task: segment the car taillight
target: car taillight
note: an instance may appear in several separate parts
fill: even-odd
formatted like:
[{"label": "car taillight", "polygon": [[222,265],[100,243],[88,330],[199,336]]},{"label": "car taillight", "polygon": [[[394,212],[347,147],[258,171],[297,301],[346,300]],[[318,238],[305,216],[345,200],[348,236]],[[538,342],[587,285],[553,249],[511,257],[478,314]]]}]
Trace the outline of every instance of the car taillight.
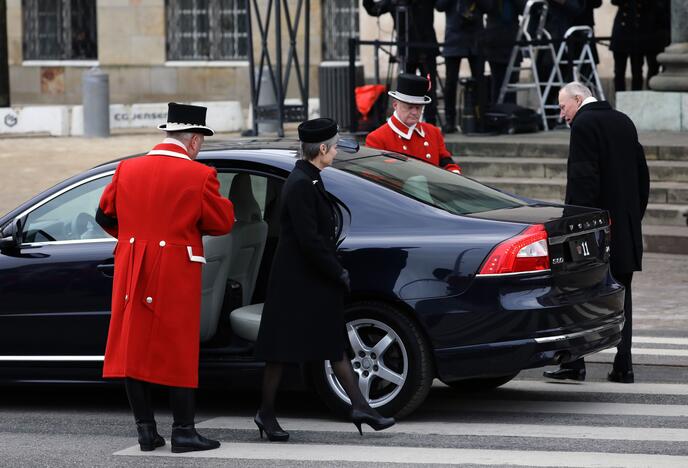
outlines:
[{"label": "car taillight", "polygon": [[519,234],[497,245],[490,254],[480,270],[480,275],[491,275],[549,270],[550,266],[548,251],[547,234],[543,225],[532,225]]}]

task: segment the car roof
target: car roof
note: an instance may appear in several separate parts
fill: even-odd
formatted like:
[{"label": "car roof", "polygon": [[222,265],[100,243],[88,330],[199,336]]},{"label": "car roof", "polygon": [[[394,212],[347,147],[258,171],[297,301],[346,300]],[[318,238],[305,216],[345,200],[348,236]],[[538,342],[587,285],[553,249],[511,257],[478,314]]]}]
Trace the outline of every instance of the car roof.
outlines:
[{"label": "car roof", "polygon": [[[209,139],[204,142],[203,147],[198,157],[198,161],[231,158],[237,157],[237,153],[244,153],[253,157],[257,156],[265,162],[282,163],[278,165],[285,167],[292,166],[298,158],[299,141],[292,138],[277,138],[261,137],[259,138],[246,138],[226,140],[217,140]],[[360,146],[356,151],[340,146],[338,148],[337,161],[347,161],[381,154],[382,150]],[[124,159],[139,156],[146,153],[139,153],[124,157],[96,166],[100,168],[116,163]]]}]

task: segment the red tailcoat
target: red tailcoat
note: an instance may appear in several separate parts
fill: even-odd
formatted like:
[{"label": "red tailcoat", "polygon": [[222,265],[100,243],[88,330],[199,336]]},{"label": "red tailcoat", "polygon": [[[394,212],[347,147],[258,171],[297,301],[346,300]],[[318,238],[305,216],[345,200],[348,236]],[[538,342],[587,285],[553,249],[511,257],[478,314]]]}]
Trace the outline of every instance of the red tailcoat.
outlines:
[{"label": "red tailcoat", "polygon": [[385,124],[369,134],[366,139],[366,146],[401,153],[424,161],[451,171],[461,173],[461,168],[451,160],[451,154],[447,149],[440,129],[433,125],[421,121],[412,129],[403,124],[396,116],[392,115]]},{"label": "red tailcoat", "polygon": [[189,159],[185,147],[165,140],[147,155],[121,161],[111,182],[105,189],[99,205],[104,214],[117,220],[117,226],[107,231],[118,239],[115,249],[115,262],[111,317],[102,376],[113,378],[129,377],[168,386],[197,387],[198,381],[201,285],[202,266],[205,261],[201,236],[227,234],[234,224],[233,203],[220,195],[216,170]]}]

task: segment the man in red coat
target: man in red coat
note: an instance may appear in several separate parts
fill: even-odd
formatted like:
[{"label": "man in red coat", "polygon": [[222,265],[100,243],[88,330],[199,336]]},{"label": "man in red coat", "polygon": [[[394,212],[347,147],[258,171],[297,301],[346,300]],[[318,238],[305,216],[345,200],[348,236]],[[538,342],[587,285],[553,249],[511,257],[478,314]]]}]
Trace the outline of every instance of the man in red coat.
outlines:
[{"label": "man in red coat", "polygon": [[369,134],[366,139],[366,146],[401,153],[421,160],[456,173],[461,173],[461,169],[452,159],[451,154],[447,149],[439,127],[420,121],[423,113],[424,106],[431,102],[431,98],[425,95],[429,87],[429,81],[425,78],[411,74],[402,73],[398,78],[396,91],[392,91],[388,93],[393,99],[394,113],[385,124]]},{"label": "man in red coat", "polygon": [[201,284],[203,257],[202,235],[221,235],[230,232],[234,222],[233,204],[219,194],[219,184],[215,170],[194,161],[206,136],[215,133],[205,125],[206,107],[169,103],[168,123],[159,126],[168,136],[145,156],[123,160],[102,195],[96,219],[103,228],[117,239],[110,325],[103,369],[104,378],[124,378],[128,397],[135,417],[141,450],[148,451],[164,445],[165,441],[157,432],[150,396],[150,383],[169,386],[174,422],[171,439],[172,453],[218,448],[221,443],[199,436],[194,427],[194,391],[198,384]]}]

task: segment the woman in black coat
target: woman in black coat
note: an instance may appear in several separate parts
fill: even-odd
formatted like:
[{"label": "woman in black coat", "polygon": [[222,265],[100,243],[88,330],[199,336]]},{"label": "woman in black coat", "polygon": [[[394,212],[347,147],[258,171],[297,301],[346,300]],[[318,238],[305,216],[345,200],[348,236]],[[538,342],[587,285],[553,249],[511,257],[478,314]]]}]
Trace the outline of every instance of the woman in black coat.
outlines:
[{"label": "woman in black coat", "polygon": [[298,128],[302,156],[287,179],[282,191],[282,207],[280,221],[280,235],[271,270],[255,352],[256,358],[266,361],[263,380],[262,403],[254,419],[261,436],[266,432],[269,440],[287,441],[289,434],[280,427],[275,416],[274,403],[284,364],[330,360],[336,376],[352,403],[352,421],[361,433],[361,423],[367,423],[377,431],[394,425],[394,419],[380,416],[361,394],[346,349],[347,334],[344,320],[343,297],[350,287],[348,271],[342,267],[336,256],[336,242],[339,233],[338,210],[326,191],[319,172],[331,165],[336,155],[337,125],[332,119],[321,118],[304,122]]}]

